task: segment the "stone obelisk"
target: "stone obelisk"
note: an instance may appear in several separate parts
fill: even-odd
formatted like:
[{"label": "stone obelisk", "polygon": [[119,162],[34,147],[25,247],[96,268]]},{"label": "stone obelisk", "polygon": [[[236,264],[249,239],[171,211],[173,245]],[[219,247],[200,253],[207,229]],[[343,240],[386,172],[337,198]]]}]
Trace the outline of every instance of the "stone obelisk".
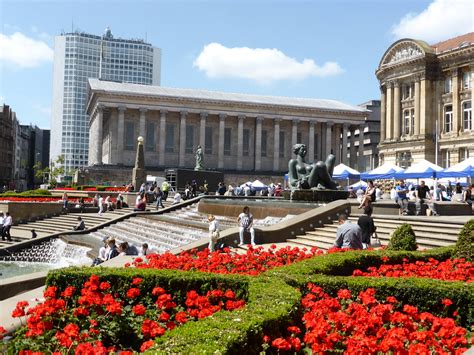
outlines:
[{"label": "stone obelisk", "polygon": [[143,137],[139,136],[138,139],[138,143],[136,156],[135,165],[133,169],[132,178],[132,183],[134,187],[134,191],[139,191],[142,184],[146,182],[146,174],[144,156],[144,152]]}]

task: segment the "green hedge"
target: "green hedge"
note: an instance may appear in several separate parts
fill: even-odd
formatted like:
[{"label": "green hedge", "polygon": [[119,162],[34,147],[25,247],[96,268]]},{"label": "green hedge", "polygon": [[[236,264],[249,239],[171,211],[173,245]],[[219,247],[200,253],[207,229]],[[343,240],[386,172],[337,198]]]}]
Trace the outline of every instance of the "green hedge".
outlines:
[{"label": "green hedge", "polygon": [[79,288],[93,274],[109,281],[115,290],[119,291],[128,286],[134,277],[144,278],[141,288],[152,288],[158,285],[173,293],[178,300],[183,300],[187,291],[194,289],[199,292],[204,292],[214,288],[232,288],[240,298],[246,299],[247,303],[244,308],[230,312],[222,311],[197,322],[189,322],[156,339],[156,344],[149,352],[150,354],[161,353],[239,353],[245,349],[245,353],[260,353],[263,334],[278,334],[299,315],[300,310],[301,290],[305,289],[308,281],[321,286],[326,292],[335,295],[340,288],[347,288],[356,293],[367,288],[375,288],[377,298],[382,299],[388,296],[394,296],[400,301],[416,306],[421,310],[444,316],[446,311],[441,304],[441,299],[448,298],[455,303],[449,307],[450,312],[458,309],[460,324],[468,328],[474,324],[474,283],[452,282],[419,278],[392,278],[348,277],[354,269],[366,269],[370,266],[380,266],[383,262],[380,258],[384,256],[390,257],[388,263],[400,263],[405,258],[411,261],[433,259],[444,260],[453,256],[453,247],[435,249],[423,252],[391,251],[366,251],[337,253],[324,255],[283,267],[271,270],[257,277],[234,275],[224,275],[196,272],[187,272],[175,270],[159,270],[124,268],[70,268],[49,272],[46,285],[54,285],[64,288],[71,285]]},{"label": "green hedge", "polygon": [[188,291],[193,289],[199,292],[205,292],[211,289],[220,288],[231,288],[236,294],[238,298],[244,299],[248,302],[244,308],[230,312],[222,311],[197,322],[189,322],[167,333],[162,337],[156,339],[157,344],[152,353],[160,352],[169,353],[234,353],[241,349],[258,349],[261,345],[263,335],[281,331],[290,323],[298,309],[301,295],[298,290],[286,284],[282,281],[266,277],[252,277],[236,275],[224,275],[196,272],[186,272],[175,270],[159,270],[124,268],[83,268],[73,267],[65,269],[52,271],[48,274],[46,282],[47,286],[57,286],[63,289],[68,286],[82,287],[83,283],[93,274],[109,282],[115,291],[126,291],[134,277],[140,277],[144,279],[140,287],[143,290],[149,289],[150,294],[153,287],[160,286],[175,296],[176,300],[183,301]]},{"label": "green hedge", "polygon": [[51,192],[49,190],[41,189],[37,189],[35,190],[29,190],[18,193],[14,191],[8,191],[2,194],[0,194],[0,197],[48,197],[52,196]]}]

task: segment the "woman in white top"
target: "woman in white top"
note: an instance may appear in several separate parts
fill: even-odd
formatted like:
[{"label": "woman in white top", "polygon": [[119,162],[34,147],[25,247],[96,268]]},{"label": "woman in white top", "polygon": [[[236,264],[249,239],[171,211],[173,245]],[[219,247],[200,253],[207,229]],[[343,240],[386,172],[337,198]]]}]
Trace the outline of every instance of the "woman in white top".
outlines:
[{"label": "woman in white top", "polygon": [[209,216],[208,214],[209,230],[209,248],[210,252],[213,252],[217,241],[219,237],[219,222],[216,220],[214,215],[210,214]]}]

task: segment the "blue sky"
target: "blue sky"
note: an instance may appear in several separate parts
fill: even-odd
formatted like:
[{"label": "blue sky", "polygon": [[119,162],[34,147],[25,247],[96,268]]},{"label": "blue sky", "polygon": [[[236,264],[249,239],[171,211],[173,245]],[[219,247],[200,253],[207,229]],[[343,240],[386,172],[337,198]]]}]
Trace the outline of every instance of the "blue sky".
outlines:
[{"label": "blue sky", "polygon": [[407,37],[423,39],[432,44],[473,30],[473,2],[466,0],[379,0],[361,1],[339,0],[233,1],[227,0],[189,1],[42,1],[0,0],[0,101],[10,105],[16,112],[22,124],[32,123],[49,129],[52,94],[52,51],[55,36],[63,31],[70,32],[72,28],[99,35],[109,25],[115,37],[130,38],[143,38],[162,50],[162,86],[190,88],[272,95],[334,99],[353,104],[380,98],[379,85],[374,73],[385,50],[397,39]]}]

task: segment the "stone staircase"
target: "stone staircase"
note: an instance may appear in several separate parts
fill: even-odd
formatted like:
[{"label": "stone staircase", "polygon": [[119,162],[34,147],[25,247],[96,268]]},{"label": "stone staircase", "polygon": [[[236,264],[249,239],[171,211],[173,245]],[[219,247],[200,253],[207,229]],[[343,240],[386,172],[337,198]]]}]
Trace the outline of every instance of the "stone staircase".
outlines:
[{"label": "stone staircase", "polygon": [[[429,249],[437,247],[452,245],[456,243],[458,233],[468,219],[457,218],[449,217],[445,218],[441,217],[414,217],[408,216],[404,217],[380,215],[379,216],[373,215],[374,221],[377,230],[377,234],[381,241],[382,245],[387,245],[394,230],[403,223],[407,223],[411,225],[415,233],[418,246],[418,249]],[[325,250],[331,248],[335,240],[338,223],[336,220],[307,232],[302,235],[298,235],[293,239],[287,239],[288,244],[292,246],[311,248],[314,247]],[[357,223],[358,215],[349,217],[352,223]]]},{"label": "stone staircase", "polygon": [[[4,241],[0,240],[0,248],[7,247],[23,241],[31,239],[32,235],[30,230],[34,229],[38,236],[40,237],[66,231],[71,231],[78,222],[77,218],[81,216],[87,228],[91,228],[95,226],[117,218],[127,214],[133,212],[133,207],[127,207],[129,208],[118,209],[106,212],[101,215],[97,213],[70,213],[20,224],[13,226],[10,231],[12,237],[12,241]],[[155,210],[155,204],[149,204],[146,209]],[[164,203],[165,208],[171,206],[171,200]]]}]

